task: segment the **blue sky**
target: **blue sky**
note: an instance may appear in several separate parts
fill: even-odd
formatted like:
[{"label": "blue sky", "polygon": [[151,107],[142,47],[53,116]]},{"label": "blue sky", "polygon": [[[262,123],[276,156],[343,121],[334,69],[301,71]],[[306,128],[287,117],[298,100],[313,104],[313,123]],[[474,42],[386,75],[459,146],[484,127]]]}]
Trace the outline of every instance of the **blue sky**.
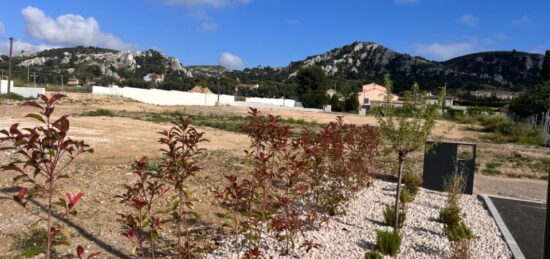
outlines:
[{"label": "blue sky", "polygon": [[546,49],[550,49],[550,1],[546,0],[369,0],[341,0],[337,1],[311,0],[101,0],[87,1],[60,0],[11,0],[0,2],[0,52],[6,53],[7,38],[13,36],[16,40],[16,50],[26,49],[35,51],[41,49],[61,46],[90,45],[120,49],[139,50],[154,48],[176,57],[185,65],[222,64],[231,68],[262,66],[279,66],[356,41],[373,41],[400,52],[427,57],[436,60],[443,60],[468,53],[493,50],[517,50],[542,53]]}]

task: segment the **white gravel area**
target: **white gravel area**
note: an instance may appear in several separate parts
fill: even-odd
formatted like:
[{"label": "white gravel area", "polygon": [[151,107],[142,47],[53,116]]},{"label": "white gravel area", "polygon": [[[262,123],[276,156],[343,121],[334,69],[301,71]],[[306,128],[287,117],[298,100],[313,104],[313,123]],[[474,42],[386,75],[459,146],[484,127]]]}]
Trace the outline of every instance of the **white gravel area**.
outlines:
[{"label": "white gravel area", "polygon": [[[265,247],[268,251],[262,257],[271,258],[363,258],[366,251],[374,249],[377,229],[391,230],[391,228],[383,225],[383,211],[386,204],[393,204],[396,184],[384,181],[376,180],[370,188],[360,191],[355,199],[347,205],[347,214],[331,218],[329,222],[319,230],[306,232],[306,239],[319,243],[321,247],[313,250],[306,254],[298,253],[291,257],[280,257],[276,252],[276,244],[274,240],[265,239]],[[451,254],[450,244],[444,233],[444,225],[437,221],[440,209],[445,206],[446,194],[439,192],[421,189],[413,202],[408,205],[406,221],[401,231],[403,241],[398,258],[449,258]],[[513,258],[494,220],[477,196],[463,195],[460,200],[464,223],[473,230],[476,237],[471,243],[470,250],[471,258]],[[206,258],[239,258],[237,249],[227,238],[216,251],[206,256]],[[298,244],[303,240],[300,236]]]}]

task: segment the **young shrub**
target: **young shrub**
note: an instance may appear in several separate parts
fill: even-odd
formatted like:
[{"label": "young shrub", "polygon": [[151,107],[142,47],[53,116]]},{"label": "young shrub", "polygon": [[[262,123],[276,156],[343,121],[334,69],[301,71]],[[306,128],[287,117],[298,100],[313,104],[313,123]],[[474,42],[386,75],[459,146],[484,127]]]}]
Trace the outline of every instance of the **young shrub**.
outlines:
[{"label": "young shrub", "polygon": [[376,250],[385,255],[395,256],[399,252],[402,240],[402,238],[399,233],[395,232],[385,231],[377,231],[377,239]]},{"label": "young shrub", "polygon": [[[44,252],[46,258],[50,259],[54,243],[65,231],[61,231],[59,225],[54,221],[53,213],[63,217],[77,214],[75,206],[85,193],[80,192],[74,195],[68,192],[66,193],[67,199],[60,198],[55,202],[58,187],[56,183],[60,179],[70,177],[65,170],[72,161],[81,154],[94,152],[82,141],[75,141],[68,137],[70,126],[67,114],[56,119],[52,118],[56,102],[66,96],[59,94],[55,94],[49,98],[45,95],[40,95],[41,104],[35,101],[26,101],[22,105],[39,108],[40,114],[32,113],[26,116],[40,122],[39,126],[29,128],[19,129],[19,123],[14,124],[7,130],[0,131],[0,145],[5,146],[1,150],[10,150],[18,155],[16,160],[0,167],[4,171],[13,171],[17,173],[14,182],[22,182],[27,187],[20,187],[18,194],[14,196],[13,200],[39,219],[39,222],[44,222],[47,232]],[[45,211],[26,202],[29,197],[38,198],[43,196],[46,200],[46,206]],[[55,204],[60,210],[54,209]]]},{"label": "young shrub", "polygon": [[[201,170],[198,164],[198,157],[206,150],[198,145],[209,140],[203,138],[204,133],[198,131],[190,125],[192,119],[178,114],[178,119],[169,130],[165,130],[159,133],[163,136],[158,141],[165,146],[162,150],[163,159],[160,168],[160,176],[176,193],[172,206],[172,216],[176,226],[177,244],[177,250],[180,257],[187,258],[192,258],[200,249],[196,247],[191,238],[188,223],[188,218],[197,216],[192,210],[194,200],[191,195],[187,190],[187,180]],[[182,245],[181,235],[185,235],[185,241]]]},{"label": "young shrub", "polygon": [[449,226],[453,226],[459,224],[461,220],[460,212],[460,208],[457,206],[452,205],[454,206],[448,206],[440,210],[439,218],[440,222],[441,222]]},{"label": "young shrub", "polygon": [[414,197],[406,187],[401,193],[400,196],[400,201],[404,208],[407,204],[413,201]]},{"label": "young shrub", "polygon": [[457,242],[465,239],[468,240],[473,239],[474,235],[471,229],[468,228],[465,224],[461,222],[461,223],[454,225],[450,225],[445,228],[445,232],[450,242]]},{"label": "young shrub", "polygon": [[[387,205],[385,208],[384,212],[384,216],[385,224],[388,226],[393,226],[395,222],[395,214],[396,214],[393,206]],[[402,227],[404,222],[406,219],[406,214],[404,211],[400,211],[399,214],[399,228],[401,228]]]},{"label": "young shrub", "polygon": [[124,184],[126,192],[116,197],[119,198],[121,203],[126,205],[132,209],[129,213],[119,213],[121,220],[125,227],[125,231],[121,234],[131,240],[135,245],[132,251],[139,249],[139,253],[143,257],[146,253],[143,243],[147,240],[149,244],[148,254],[155,259],[156,249],[156,241],[159,237],[161,228],[165,220],[162,219],[162,214],[156,205],[168,190],[162,182],[157,172],[149,170],[146,157],[142,157],[134,162],[134,174],[138,179],[134,184]]},{"label": "young shrub", "polygon": [[376,251],[370,251],[365,253],[365,257],[363,258],[368,259],[383,259],[384,257],[380,252]]},{"label": "young shrub", "polygon": [[411,90],[405,93],[403,107],[395,107],[391,104],[393,97],[392,93],[393,83],[388,74],[385,77],[385,85],[387,89],[387,94],[385,100],[385,104],[381,106],[380,113],[376,113],[376,118],[379,124],[379,132],[387,153],[395,153],[398,164],[397,176],[398,176],[395,200],[395,214],[394,231],[398,232],[399,217],[398,213],[403,172],[403,165],[411,153],[418,150],[423,147],[435,124],[435,120],[437,115],[437,105],[431,105],[426,102],[426,93],[421,91],[417,83],[414,84]]},{"label": "young shrub", "polygon": [[406,170],[404,173],[403,178],[404,190],[408,191],[412,198],[416,197],[417,193],[418,193],[419,189],[422,185],[423,180],[421,176],[417,174],[410,170]]}]

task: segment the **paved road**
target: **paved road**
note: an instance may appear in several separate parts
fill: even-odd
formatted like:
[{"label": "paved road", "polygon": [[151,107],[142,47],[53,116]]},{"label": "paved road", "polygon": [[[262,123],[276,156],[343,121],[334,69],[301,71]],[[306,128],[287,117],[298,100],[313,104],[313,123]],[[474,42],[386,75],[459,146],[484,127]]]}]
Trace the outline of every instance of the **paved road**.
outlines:
[{"label": "paved road", "polygon": [[544,225],[546,209],[546,204],[509,199],[502,198],[490,197],[506,225],[526,258],[531,259],[542,259],[544,236]]}]

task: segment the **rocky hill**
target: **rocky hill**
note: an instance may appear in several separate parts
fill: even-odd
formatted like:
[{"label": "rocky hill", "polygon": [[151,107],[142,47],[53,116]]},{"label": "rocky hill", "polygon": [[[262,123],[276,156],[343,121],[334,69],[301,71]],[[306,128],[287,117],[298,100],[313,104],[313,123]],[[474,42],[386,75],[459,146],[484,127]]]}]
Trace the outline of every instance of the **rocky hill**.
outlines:
[{"label": "rocky hill", "polygon": [[[134,53],[127,51],[119,51],[108,49],[92,47],[80,47],[68,48],[51,49],[35,53],[21,53],[21,55],[15,57],[13,62],[16,67],[30,67],[41,72],[74,74],[80,76],[84,75],[89,76],[110,77],[116,81],[121,79],[134,78],[141,78],[150,73],[174,73],[189,77],[193,77],[191,73],[185,69],[177,58],[168,56],[158,51],[154,50],[138,51]],[[0,60],[2,67],[6,65],[7,57],[3,56]]]},{"label": "rocky hill", "polygon": [[509,90],[518,90],[532,88],[536,83],[542,67],[543,55],[512,51],[508,52],[490,52],[478,53],[455,58],[444,62],[431,61],[424,58],[396,52],[383,46],[370,42],[355,42],[343,47],[334,49],[326,53],[308,57],[304,60],[291,63],[288,68],[280,70],[281,74],[288,70],[292,77],[298,69],[307,66],[316,65],[321,67],[329,77],[374,81],[381,81],[384,74],[390,73],[396,82],[396,86],[403,88],[409,86],[415,81],[420,83],[422,87],[432,89],[447,83],[450,88],[474,89],[483,88],[497,88]]},{"label": "rocky hill", "polygon": [[[139,51],[134,53],[91,47],[81,47],[53,49],[35,53],[25,53],[15,58],[14,65],[21,69],[29,66],[44,72],[58,73],[62,72],[88,78],[93,77],[107,78],[114,82],[123,80],[139,87],[151,87],[151,84],[143,84],[143,77],[150,73],[158,73],[165,74],[168,82],[166,87],[172,89],[184,83],[186,88],[193,87],[196,83],[195,77],[207,78],[206,81],[210,82],[212,77],[217,77],[221,74],[232,80],[239,79],[241,83],[256,82],[268,82],[265,84],[292,84],[297,71],[301,68],[309,66],[320,66],[334,82],[374,82],[382,83],[384,74],[390,73],[395,82],[396,90],[400,91],[408,88],[416,81],[425,89],[435,89],[445,84],[451,89],[488,89],[519,90],[530,89],[535,86],[542,67],[543,55],[512,51],[506,52],[487,52],[468,55],[441,62],[433,61],[421,57],[400,53],[373,42],[355,42],[348,45],[331,50],[323,54],[310,56],[300,61],[291,62],[288,66],[278,68],[266,67],[247,68],[242,71],[228,71],[220,66],[192,66],[184,67],[177,58],[168,56],[156,50]],[[0,55],[0,68],[7,67],[7,57]]]}]

